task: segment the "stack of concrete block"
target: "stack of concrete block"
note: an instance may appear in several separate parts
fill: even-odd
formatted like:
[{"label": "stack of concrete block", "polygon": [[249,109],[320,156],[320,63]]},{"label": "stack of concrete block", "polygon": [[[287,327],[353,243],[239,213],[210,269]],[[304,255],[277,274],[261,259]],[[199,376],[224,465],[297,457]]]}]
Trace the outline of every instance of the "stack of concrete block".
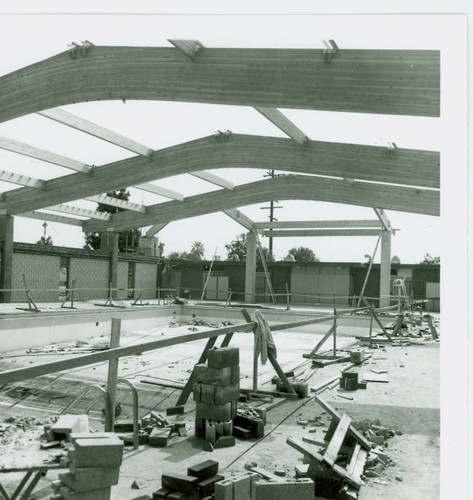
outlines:
[{"label": "stack of concrete block", "polygon": [[112,433],[71,433],[70,438],[71,444],[67,449],[67,456],[63,462],[69,468],[69,472],[59,474],[59,480],[53,483],[55,494],[51,500],[110,500],[111,486],[118,483],[120,467],[122,460],[124,446],[122,440]]},{"label": "stack of concrete block", "polygon": [[166,447],[172,435],[175,433],[182,437],[187,437],[186,423],[182,422],[170,422],[160,413],[152,411],[142,418],[141,421],[142,434],[146,436],[146,442],[149,446],[162,447]]},{"label": "stack of concrete block", "polygon": [[212,460],[208,460],[189,467],[187,471],[187,475],[183,474],[169,473],[163,474],[161,482],[162,487],[153,494],[153,500],[168,499],[204,499],[209,500],[213,498],[215,488],[218,482],[223,480],[224,476],[218,474],[218,462]]},{"label": "stack of concrete block", "polygon": [[87,415],[71,414],[65,414],[60,416],[55,423],[44,428],[46,440],[49,442],[66,440],[66,441],[70,440],[71,433],[89,433],[89,424]]},{"label": "stack of concrete block", "polygon": [[313,500],[314,496],[314,482],[310,479],[305,478],[299,479],[283,479],[276,481],[269,481],[262,479],[257,473],[247,473],[224,480],[215,484],[214,500],[287,500],[291,499],[304,500]]},{"label": "stack of concrete block", "polygon": [[240,389],[239,382],[240,371],[239,366],[239,349],[234,347],[223,347],[225,348],[212,349],[208,351],[208,363],[196,365],[194,371],[196,383],[194,385],[194,398],[196,405],[195,435],[199,437],[205,436],[209,448],[232,446],[234,442],[233,431],[233,420],[237,414],[237,407]]}]

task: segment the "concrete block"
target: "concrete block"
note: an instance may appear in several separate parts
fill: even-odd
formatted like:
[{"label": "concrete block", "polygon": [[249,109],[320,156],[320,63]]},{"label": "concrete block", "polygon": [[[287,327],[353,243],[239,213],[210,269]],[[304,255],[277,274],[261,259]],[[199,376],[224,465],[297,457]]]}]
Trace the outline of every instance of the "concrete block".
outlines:
[{"label": "concrete block", "polygon": [[168,495],[172,493],[172,490],[165,488],[161,488],[154,492],[153,493],[153,500],[160,500],[168,497]]},{"label": "concrete block", "polygon": [[213,404],[216,403],[215,398],[215,391],[216,387],[215,385],[207,384],[201,384],[201,397],[200,401],[207,403]]},{"label": "concrete block", "polygon": [[219,482],[215,483],[214,494],[215,500],[233,500],[233,482],[230,480],[224,480]]},{"label": "concrete block", "polygon": [[184,414],[184,406],[182,405],[178,406],[172,407],[166,409],[166,416],[180,415]]},{"label": "concrete block", "polygon": [[196,403],[196,418],[199,418],[213,420],[220,420],[227,421],[235,418],[237,411],[237,404],[236,400],[222,405],[215,405],[207,403],[201,402]]},{"label": "concrete block", "polygon": [[248,416],[237,415],[234,419],[234,426],[237,426],[251,430],[251,437],[260,438],[264,436],[264,424],[262,419],[256,417]]},{"label": "concrete block", "polygon": [[[210,369],[206,364],[197,364],[194,368],[195,379],[197,383],[202,383],[221,386],[226,386],[239,382],[239,367],[237,366],[218,369]],[[238,380],[234,381],[236,377],[236,373],[238,373]]]},{"label": "concrete block", "polygon": [[297,464],[295,467],[295,474],[296,478],[303,478],[307,477],[308,470],[309,468],[309,464]]},{"label": "concrete block", "polygon": [[207,363],[209,368],[215,368],[215,369],[234,366],[239,364],[239,348],[235,347],[225,347],[221,348],[212,349],[208,351],[208,359]]},{"label": "concrete block", "polygon": [[217,439],[215,426],[212,421],[206,420],[205,423],[205,437],[206,441],[207,441],[213,445],[215,444]]},{"label": "concrete block", "polygon": [[72,461],[75,467],[82,467],[86,468],[95,467],[116,467],[121,465],[124,445],[122,441],[117,437],[110,437],[106,439],[77,439],[74,444],[74,450],[72,454]]},{"label": "concrete block", "polygon": [[235,445],[235,437],[233,436],[222,436],[217,439],[217,440],[214,446],[215,449],[220,448],[230,447]]},{"label": "concrete block", "polygon": [[[148,444],[149,442],[149,435],[147,432],[143,431],[139,431],[138,434],[138,444]],[[129,433],[131,434],[124,434],[120,435],[120,437],[123,441],[125,445],[134,445],[134,440],[133,433]]]},{"label": "concrete block", "polygon": [[219,421],[215,421],[214,423],[216,431],[216,434],[217,438],[224,435],[223,424],[223,422]]},{"label": "concrete block", "polygon": [[79,493],[75,492],[66,486],[61,486],[59,489],[59,494],[62,496],[63,500],[110,500],[111,494],[111,490],[109,487],[91,491]]},{"label": "concrete block", "polygon": [[201,462],[192,466],[188,467],[187,474],[190,476],[199,478],[201,481],[208,478],[216,476],[218,472],[219,463],[213,460],[207,460],[202,462]]},{"label": "concrete block", "polygon": [[200,402],[201,400],[201,388],[202,384],[200,383],[195,383],[193,387],[193,398],[195,402]]},{"label": "concrete block", "polygon": [[278,482],[255,481],[254,485],[255,489],[252,499],[257,500],[286,500],[290,499],[305,500],[314,500],[314,482],[310,479],[304,478],[302,479],[289,479]]},{"label": "concrete block", "polygon": [[133,420],[131,419],[120,419],[115,422],[114,428],[114,432],[118,433],[125,432],[133,432]]},{"label": "concrete block", "polygon": [[198,437],[204,437],[205,435],[205,419],[200,418],[196,418],[195,421],[195,436]]},{"label": "concrete block", "polygon": [[55,440],[56,439],[69,439],[71,433],[88,433],[89,429],[88,416],[86,415],[69,414],[65,414],[60,416],[58,420],[52,425],[50,430]]},{"label": "concrete block", "polygon": [[240,390],[239,382],[238,383],[223,387],[213,386],[216,388],[214,398],[214,404],[222,404],[233,401],[238,401]]},{"label": "concrete block", "polygon": [[246,474],[239,476],[233,480],[233,500],[246,500],[251,499],[252,491],[251,477]]},{"label": "concrete block", "polygon": [[233,426],[233,436],[239,439],[250,439],[252,434],[251,430],[249,429],[238,426],[234,425],[236,426]]},{"label": "concrete block", "polygon": [[350,354],[350,361],[351,363],[360,364],[365,360],[366,356],[364,351],[351,351]]},{"label": "concrete block", "polygon": [[236,365],[231,367],[231,384],[239,384],[240,378],[240,369],[239,365]]},{"label": "concrete block", "polygon": [[227,422],[223,422],[223,435],[232,435],[233,433],[233,420],[231,420]]},{"label": "concrete block", "polygon": [[74,473],[71,472],[59,474],[60,481],[75,492],[83,492],[100,489],[118,484],[120,467],[108,468],[100,467],[102,468],[83,468],[75,469]]},{"label": "concrete block", "polygon": [[149,446],[162,447],[166,447],[168,443],[169,438],[171,437],[172,430],[169,426],[164,428],[154,428],[149,436],[148,442]]},{"label": "concrete block", "polygon": [[215,484],[216,483],[224,479],[224,475],[217,475],[203,480],[198,483],[198,488],[199,496],[202,497],[210,496],[214,494]]},{"label": "concrete block", "polygon": [[70,440],[74,445],[74,442],[78,439],[107,439],[111,437],[114,438],[117,436],[112,432],[98,432],[92,433],[88,431],[86,432],[75,432],[70,434]]},{"label": "concrete block", "polygon": [[174,473],[167,473],[163,474],[161,479],[162,487],[188,494],[197,493],[199,478],[187,475]]}]

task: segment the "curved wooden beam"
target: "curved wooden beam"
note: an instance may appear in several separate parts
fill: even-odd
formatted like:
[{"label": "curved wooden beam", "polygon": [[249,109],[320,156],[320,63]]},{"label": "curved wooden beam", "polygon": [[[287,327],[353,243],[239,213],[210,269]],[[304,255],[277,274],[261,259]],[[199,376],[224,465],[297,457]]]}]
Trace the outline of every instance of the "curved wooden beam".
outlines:
[{"label": "curved wooden beam", "polygon": [[439,215],[439,192],[436,191],[369,183],[358,183],[354,186],[349,186],[342,180],[293,175],[288,175],[237,186],[233,191],[221,190],[189,197],[183,202],[166,202],[147,207],[147,214],[135,214],[124,212],[112,215],[109,221],[87,221],[84,226],[84,231],[104,231],[108,228],[118,231],[160,223],[168,222],[226,210],[230,208],[240,207],[276,199],[281,200],[305,200],[324,201],[370,207],[377,207],[381,205],[392,210],[432,215]]},{"label": "curved wooden beam", "polygon": [[89,46],[76,54],[65,52],[21,69],[0,78],[0,122],[35,112],[77,102],[133,99],[193,102],[261,107],[304,109],[439,117],[440,113],[440,51],[396,50],[342,50],[328,63],[324,62],[324,51],[309,49],[270,49],[202,48],[195,62],[186,58],[175,48]]},{"label": "curved wooden beam", "polygon": [[[349,175],[357,179],[369,181],[410,185],[433,188],[439,188],[440,156],[438,152],[398,149],[396,154],[390,154],[387,149],[382,147],[310,141],[303,148],[290,139],[233,134],[223,140],[211,136],[156,151],[149,157],[136,157],[115,162],[94,169],[91,174],[77,173],[54,179],[45,182],[44,192],[28,188],[22,188],[6,192],[0,204],[0,209],[5,209],[13,215],[46,207],[52,203],[62,203],[110,191],[176,175],[214,168],[259,168],[267,170],[274,169],[302,174],[316,174],[343,178]],[[357,187],[348,184],[344,182],[347,188]],[[381,203],[380,207],[388,208]]]}]

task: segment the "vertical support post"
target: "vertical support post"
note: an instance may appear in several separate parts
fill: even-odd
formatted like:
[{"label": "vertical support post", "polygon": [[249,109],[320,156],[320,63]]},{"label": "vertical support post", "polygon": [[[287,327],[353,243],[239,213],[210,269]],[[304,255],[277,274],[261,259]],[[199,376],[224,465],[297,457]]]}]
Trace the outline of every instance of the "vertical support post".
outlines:
[{"label": "vertical support post", "polygon": [[334,359],[336,357],[336,353],[337,345],[336,341],[337,321],[337,310],[338,309],[334,308],[334,315],[333,334],[333,355]]},{"label": "vertical support post", "polygon": [[372,329],[373,325],[374,307],[372,306],[370,309],[370,319],[369,336],[369,346],[371,349],[371,347]]},{"label": "vertical support post", "polygon": [[290,295],[287,281],[285,284],[286,292],[286,297],[287,305],[286,310],[290,310]]},{"label": "vertical support post", "polygon": [[381,253],[380,276],[380,288],[379,292],[380,296],[380,300],[379,307],[385,307],[390,305],[390,299],[387,297],[383,297],[391,294],[391,231],[387,230],[383,230],[381,234]]},{"label": "vertical support post", "polygon": [[0,302],[11,302],[12,298],[12,292],[11,292],[13,281],[12,266],[13,268],[13,216],[9,215],[0,215],[0,242],[3,248],[0,257],[0,289],[8,289],[8,291],[0,292]]},{"label": "vertical support post", "polygon": [[[107,391],[110,403],[110,415],[105,414],[105,432],[112,432],[115,420],[115,415],[117,392],[117,384],[118,372],[119,358],[114,358],[109,361],[107,383]],[[111,327],[110,348],[114,348],[119,347],[120,343],[121,319],[117,318],[112,318]]]},{"label": "vertical support post", "polygon": [[256,234],[251,231],[247,233],[246,254],[245,281],[245,302],[250,303],[255,303],[256,279]]},{"label": "vertical support post", "polygon": [[118,240],[119,234],[115,232],[105,232],[101,234],[101,250],[105,251],[110,252],[109,279],[109,281],[113,290],[111,294],[111,298],[117,298],[118,274]]}]

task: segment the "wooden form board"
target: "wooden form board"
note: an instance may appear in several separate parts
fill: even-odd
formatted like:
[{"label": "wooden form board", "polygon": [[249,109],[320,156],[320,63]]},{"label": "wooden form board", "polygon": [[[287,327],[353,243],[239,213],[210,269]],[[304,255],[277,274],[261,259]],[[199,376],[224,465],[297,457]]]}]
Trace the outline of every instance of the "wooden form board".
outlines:
[{"label": "wooden form board", "polygon": [[344,414],[338,423],[337,427],[333,436],[323,456],[323,460],[327,463],[332,467],[334,465],[344,441],[348,430],[351,423],[351,418]]},{"label": "wooden form board", "polygon": [[[201,50],[195,61],[188,59],[177,48],[87,46],[75,56],[67,51],[13,72],[0,78],[0,122],[35,112],[77,102],[130,99],[193,102],[250,106],[423,116],[440,116],[440,50],[342,50],[328,63],[324,62],[324,49],[268,49],[206,48]],[[107,71],[103,71],[103,63],[107,60]]]},{"label": "wooden form board", "polygon": [[[56,204],[100,194],[116,189],[132,186],[154,189],[157,194],[162,194],[164,189],[153,185],[150,181],[211,168],[252,168],[272,169],[276,163],[282,169],[299,174],[317,174],[343,177],[349,172],[353,177],[372,182],[387,182],[435,188],[439,188],[440,168],[440,156],[438,152],[409,150],[400,150],[398,157],[386,154],[386,148],[311,141],[302,148],[289,139],[234,134],[224,141],[218,141],[212,136],[156,151],[151,158],[140,156],[114,162],[95,168],[92,175],[83,172],[45,181],[43,191],[26,188],[21,188],[4,193],[0,206],[13,214],[30,211]],[[396,210],[435,214],[439,211],[438,192],[415,189],[404,192],[404,188],[384,185],[357,183],[351,186],[342,181],[324,178],[311,178],[312,186],[319,186],[318,193],[322,201],[345,202],[374,207],[382,207]],[[268,185],[274,187],[287,185],[292,196],[286,199],[295,199],[300,186],[295,186],[292,194],[290,176],[281,178],[267,179]],[[231,204],[222,209],[233,208],[259,201],[239,202],[241,192]],[[363,203],[363,197],[375,188],[380,191],[378,196],[367,196],[371,203]],[[301,191],[302,199],[309,199],[309,188]],[[433,207],[419,206],[424,197]],[[240,185],[231,192],[224,194],[235,195]],[[170,197],[177,197],[179,193],[169,192]],[[335,190],[332,197],[331,188]]]}]

